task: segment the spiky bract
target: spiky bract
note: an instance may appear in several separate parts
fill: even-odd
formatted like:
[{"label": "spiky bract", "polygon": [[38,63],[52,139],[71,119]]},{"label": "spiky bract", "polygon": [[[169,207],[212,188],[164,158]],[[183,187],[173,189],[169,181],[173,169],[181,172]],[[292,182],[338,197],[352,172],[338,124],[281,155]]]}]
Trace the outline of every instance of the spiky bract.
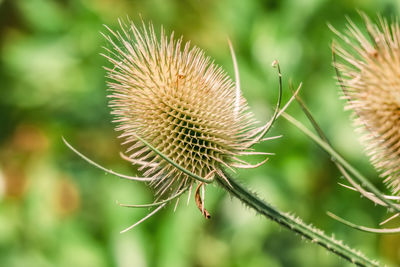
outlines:
[{"label": "spiky bract", "polygon": [[394,193],[398,193],[400,189],[400,26],[396,23],[390,24],[380,17],[378,25],[372,23],[368,17],[363,15],[368,35],[362,33],[353,22],[349,21],[347,35],[338,34],[346,44],[345,46],[336,46],[335,50],[345,63],[334,63],[340,73],[338,78],[344,92],[344,96],[348,101],[347,108],[354,110],[354,122],[363,132],[363,142],[366,146],[366,150],[372,163],[380,173]]},{"label": "spiky bract", "polygon": [[155,188],[158,198],[171,196],[181,190],[192,186],[195,180],[169,163],[140,141],[137,136],[145,140],[179,165],[199,176],[205,177],[212,172],[220,173],[221,168],[233,166],[237,156],[248,149],[254,142],[253,137],[261,130],[256,128],[252,113],[248,111],[246,100],[235,92],[235,84],[223,70],[210,61],[199,48],[191,47],[189,42],[184,44],[181,38],[174,40],[173,33],[169,38],[162,28],[159,40],[152,25],[138,28],[130,20],[128,23],[120,22],[121,31],[110,31],[111,36],[105,36],[111,45],[106,56],[114,67],[108,69],[108,76],[112,81],[108,83],[111,92],[109,104],[118,124],[116,130],[121,131],[120,137],[124,139],[123,144],[130,144],[126,152],[131,162],[140,166],[139,170],[143,171],[144,176],[152,177],[151,186]]}]

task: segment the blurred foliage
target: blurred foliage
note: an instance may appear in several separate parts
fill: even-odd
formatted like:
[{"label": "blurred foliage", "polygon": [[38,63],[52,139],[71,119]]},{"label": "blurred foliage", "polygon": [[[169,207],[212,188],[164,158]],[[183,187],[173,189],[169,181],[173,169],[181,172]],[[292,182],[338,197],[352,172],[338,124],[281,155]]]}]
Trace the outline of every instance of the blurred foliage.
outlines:
[{"label": "blurred foliage", "polygon": [[[357,8],[374,17],[378,12],[390,18],[399,15],[400,2],[396,0],[219,0],[57,0],[0,0],[0,266],[122,266],[198,267],[225,266],[347,266],[345,262],[317,246],[308,243],[250,211],[214,186],[208,186],[206,206],[214,218],[206,222],[192,200],[189,205],[180,204],[176,211],[170,206],[133,231],[120,235],[120,231],[145,215],[149,210],[132,210],[120,207],[114,203],[143,203],[152,201],[151,191],[141,184],[119,180],[92,167],[72,153],[60,140],[63,135],[81,151],[105,166],[129,174],[135,174],[135,170],[117,155],[121,149],[107,105],[104,65],[107,61],[100,56],[106,43],[99,32],[105,31],[104,24],[116,29],[118,18],[129,16],[137,22],[142,18],[177,34],[202,48],[233,76],[233,68],[226,40],[228,36],[233,42],[238,59],[243,93],[261,122],[268,118],[277,95],[277,75],[270,63],[275,59],[280,60],[286,88],[290,77],[296,83],[304,81],[302,95],[335,147],[382,189],[381,182],[363,154],[338,94],[331,61],[330,44],[335,35],[327,28],[327,22],[340,30],[344,30],[347,15],[360,26],[361,21]],[[374,226],[387,217],[386,211],[359,197],[358,193],[352,192],[337,185],[340,176],[327,155],[298,131],[283,120],[278,120],[271,135],[283,134],[283,138],[256,145],[257,150],[276,153],[265,166],[237,174],[238,178],[280,209],[293,212],[370,256],[388,264],[400,264],[400,235],[382,236],[358,232],[330,219],[325,213],[329,210],[358,223]],[[294,104],[288,111],[305,122],[299,108]],[[291,93],[286,90],[285,99]]]}]

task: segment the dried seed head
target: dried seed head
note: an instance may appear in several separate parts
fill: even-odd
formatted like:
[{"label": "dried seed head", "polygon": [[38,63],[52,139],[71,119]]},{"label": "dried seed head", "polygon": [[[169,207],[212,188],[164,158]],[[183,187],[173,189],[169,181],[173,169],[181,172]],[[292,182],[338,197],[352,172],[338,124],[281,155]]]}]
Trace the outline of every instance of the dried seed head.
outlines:
[{"label": "dried seed head", "polygon": [[354,110],[354,121],[364,134],[362,140],[372,163],[380,173],[394,193],[398,193],[400,189],[400,26],[396,23],[389,25],[387,21],[381,18],[378,25],[373,24],[367,16],[363,15],[369,37],[365,35],[349,19],[348,33],[344,35],[336,33],[347,44],[343,46],[335,46],[334,51],[344,60],[344,64],[335,62],[338,73],[338,79],[344,93],[344,98],[348,100],[347,108]]},{"label": "dried seed head", "polygon": [[140,140],[141,138],[173,161],[198,176],[207,177],[212,173],[220,173],[222,166],[229,168],[235,166],[236,157],[247,150],[253,144],[260,139],[253,139],[261,132],[262,128],[255,128],[255,120],[252,113],[248,111],[246,100],[235,92],[235,84],[222,69],[210,61],[198,47],[191,47],[189,43],[183,43],[181,38],[175,41],[173,33],[169,38],[162,28],[159,40],[152,25],[138,28],[129,20],[128,23],[120,22],[121,31],[110,31],[111,36],[105,36],[112,46],[105,57],[113,64],[113,68],[107,68],[110,81],[108,85],[111,92],[109,104],[118,126],[116,130],[122,132],[120,136],[128,146],[126,159],[137,165],[144,175],[154,179],[149,183],[156,191],[157,198],[165,199],[186,188],[191,188],[195,180],[161,157]]}]

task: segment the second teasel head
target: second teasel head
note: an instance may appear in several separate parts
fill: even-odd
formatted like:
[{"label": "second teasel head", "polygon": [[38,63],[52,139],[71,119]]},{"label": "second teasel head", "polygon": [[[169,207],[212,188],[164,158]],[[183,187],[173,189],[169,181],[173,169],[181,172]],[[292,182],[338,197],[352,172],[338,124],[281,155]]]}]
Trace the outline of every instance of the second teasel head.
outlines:
[{"label": "second teasel head", "polygon": [[395,194],[400,192],[400,28],[398,22],[388,23],[384,18],[379,18],[379,24],[373,23],[367,16],[363,14],[366,30],[364,34],[350,19],[345,34],[337,33],[341,40],[340,44],[334,42],[334,52],[342,58],[341,62],[335,62],[339,82],[343,90],[344,97],[347,101],[347,108],[354,111],[354,122],[363,132],[362,141],[365,145],[367,153],[372,163]]}]

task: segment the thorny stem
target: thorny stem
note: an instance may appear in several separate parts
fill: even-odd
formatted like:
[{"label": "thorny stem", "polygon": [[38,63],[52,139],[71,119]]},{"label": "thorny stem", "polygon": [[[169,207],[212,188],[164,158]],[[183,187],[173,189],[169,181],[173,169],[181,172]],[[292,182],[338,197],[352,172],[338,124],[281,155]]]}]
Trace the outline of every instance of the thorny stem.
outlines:
[{"label": "thorny stem", "polygon": [[274,207],[259,198],[252,192],[243,186],[234,179],[230,177],[229,173],[224,172],[226,180],[219,177],[216,179],[220,185],[233,196],[239,199],[243,203],[269,219],[276,222],[282,226],[300,235],[310,241],[323,247],[329,251],[358,266],[379,266],[378,263],[367,258],[360,252],[356,251],[345,245],[340,241],[336,240],[332,237],[329,237],[320,230],[310,225],[305,224],[300,219],[286,213],[281,212]]}]

